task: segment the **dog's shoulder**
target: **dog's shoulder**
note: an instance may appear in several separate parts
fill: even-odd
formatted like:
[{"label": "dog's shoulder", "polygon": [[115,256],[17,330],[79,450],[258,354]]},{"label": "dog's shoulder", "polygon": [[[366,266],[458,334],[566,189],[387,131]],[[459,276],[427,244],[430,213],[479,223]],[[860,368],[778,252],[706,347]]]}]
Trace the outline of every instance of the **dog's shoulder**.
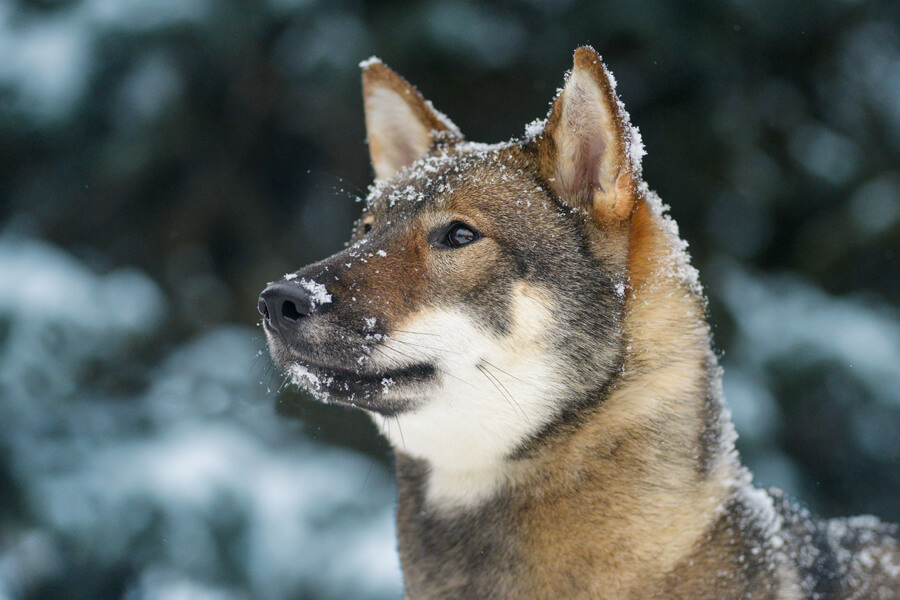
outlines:
[{"label": "dog's shoulder", "polygon": [[884,523],[873,517],[825,520],[816,518],[810,511],[778,489],[759,489],[748,485],[737,486],[734,494],[722,509],[720,517],[689,555],[664,580],[663,585],[653,588],[648,597],[663,597],[667,593],[680,598],[738,598],[750,600],[775,598],[779,600],[900,600],[900,589],[897,584],[900,573],[900,544],[898,526]]}]

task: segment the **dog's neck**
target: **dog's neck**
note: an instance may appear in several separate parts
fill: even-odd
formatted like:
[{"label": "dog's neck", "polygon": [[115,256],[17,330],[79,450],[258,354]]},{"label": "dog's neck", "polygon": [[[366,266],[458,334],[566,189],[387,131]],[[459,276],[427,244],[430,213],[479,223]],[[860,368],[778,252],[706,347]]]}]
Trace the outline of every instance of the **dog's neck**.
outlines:
[{"label": "dog's neck", "polygon": [[[590,556],[595,572],[610,574],[604,594],[624,593],[651,575],[670,572],[718,518],[741,473],[733,447],[733,430],[721,400],[721,377],[705,319],[705,305],[673,226],[652,203],[640,200],[632,217],[629,284],[624,321],[626,351],[624,369],[600,403],[588,411],[577,427],[559,431],[526,456],[500,465],[486,465],[482,472],[451,472],[397,452],[399,543],[407,586],[423,596],[451,592],[461,597],[501,597],[523,577],[547,569],[565,570]],[[429,501],[428,486],[483,485],[483,478],[494,478],[496,492],[475,506],[451,506]],[[478,579],[476,572],[492,573],[491,581]],[[559,573],[544,580],[560,582]],[[541,584],[529,579],[531,589]]]}]

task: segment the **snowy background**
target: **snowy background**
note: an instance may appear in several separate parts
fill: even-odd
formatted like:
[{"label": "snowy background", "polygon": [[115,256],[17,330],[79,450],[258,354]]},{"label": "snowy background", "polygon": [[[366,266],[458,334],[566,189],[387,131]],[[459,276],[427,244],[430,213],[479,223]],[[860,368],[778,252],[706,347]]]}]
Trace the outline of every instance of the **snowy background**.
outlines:
[{"label": "snowy background", "polygon": [[740,434],[740,449],[762,484],[782,486],[822,515],[869,513],[900,522],[900,4],[890,1],[824,0],[814,3],[732,0],[715,3],[661,0],[608,3],[550,0],[383,2],[295,0],[0,0],[0,600],[399,598],[400,588],[392,512],[394,492],[388,450],[363,415],[315,404],[284,384],[265,355],[255,301],[265,282],[341,248],[371,175],[364,140],[357,62],[375,53],[411,80],[473,139],[492,143],[520,134],[525,123],[544,115],[578,44],[591,43],[604,55],[648,150],[644,176],[672,207],[709,294],[717,344],[726,368],[725,388]]}]

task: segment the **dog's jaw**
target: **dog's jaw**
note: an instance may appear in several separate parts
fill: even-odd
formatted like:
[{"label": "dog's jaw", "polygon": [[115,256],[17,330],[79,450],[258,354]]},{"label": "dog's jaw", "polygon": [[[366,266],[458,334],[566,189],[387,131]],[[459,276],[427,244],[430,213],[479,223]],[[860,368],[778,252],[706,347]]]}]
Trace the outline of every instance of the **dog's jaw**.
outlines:
[{"label": "dog's jaw", "polygon": [[430,347],[426,351],[437,366],[435,391],[415,408],[389,416],[374,414],[375,420],[396,451],[425,462],[430,469],[424,496],[430,504],[445,509],[473,507],[489,499],[514,479],[518,461],[512,458],[524,442],[536,434],[557,415],[569,382],[563,381],[564,368],[551,358],[550,348],[546,347],[552,320],[546,302],[536,290],[520,284],[513,295],[513,325],[509,334],[501,338],[480,328],[462,312],[448,309],[424,311],[409,321],[395,337],[398,342]]}]

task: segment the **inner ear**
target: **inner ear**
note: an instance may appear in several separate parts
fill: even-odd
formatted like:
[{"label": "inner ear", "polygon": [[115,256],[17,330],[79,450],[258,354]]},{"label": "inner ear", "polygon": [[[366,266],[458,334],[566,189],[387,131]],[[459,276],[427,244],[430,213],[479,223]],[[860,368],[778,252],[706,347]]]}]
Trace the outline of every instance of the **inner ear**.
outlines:
[{"label": "inner ear", "polygon": [[432,144],[432,139],[425,123],[419,119],[413,109],[392,90],[384,87],[376,87],[365,97],[366,122],[371,160],[377,177],[386,180],[403,167],[411,164],[426,154]]},{"label": "inner ear", "polygon": [[598,191],[604,194],[608,190],[620,167],[621,148],[616,147],[620,141],[616,133],[616,123],[604,100],[604,91],[597,81],[582,69],[576,69],[572,73],[566,86],[561,107],[562,114],[560,120],[561,126],[556,128],[552,133],[558,152],[556,172],[561,187],[567,190],[568,195],[577,196],[583,193]]},{"label": "inner ear", "polygon": [[583,46],[575,52],[573,69],[567,78],[563,91],[554,102],[544,129],[534,141],[538,146],[543,174],[561,200],[571,205],[590,209],[597,218],[621,220],[628,217],[633,207],[639,168],[640,153],[630,152],[634,144],[641,144],[635,131],[631,129],[628,116],[615,94],[614,81],[593,49]]},{"label": "inner ear", "polygon": [[459,129],[444,115],[438,111],[411,85],[400,76],[378,60],[373,58],[363,63],[363,90],[366,126],[372,164],[378,179],[388,179],[426,154],[439,140],[454,141],[463,139]]}]

